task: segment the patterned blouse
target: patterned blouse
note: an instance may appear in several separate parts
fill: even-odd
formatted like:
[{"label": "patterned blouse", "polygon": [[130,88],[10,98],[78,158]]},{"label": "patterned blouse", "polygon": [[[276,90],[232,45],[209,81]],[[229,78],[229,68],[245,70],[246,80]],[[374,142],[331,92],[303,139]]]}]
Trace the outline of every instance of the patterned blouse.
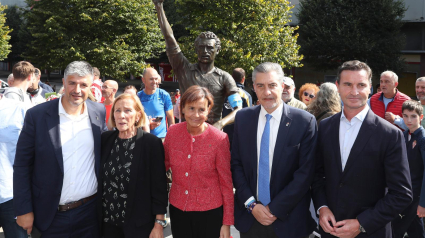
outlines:
[{"label": "patterned blouse", "polygon": [[124,223],[127,200],[127,194],[130,178],[131,167],[133,156],[133,150],[135,146],[136,136],[128,139],[124,139],[116,138],[114,145],[108,158],[103,165],[103,176],[104,176],[102,201],[104,222],[111,223],[117,225],[121,225]]}]

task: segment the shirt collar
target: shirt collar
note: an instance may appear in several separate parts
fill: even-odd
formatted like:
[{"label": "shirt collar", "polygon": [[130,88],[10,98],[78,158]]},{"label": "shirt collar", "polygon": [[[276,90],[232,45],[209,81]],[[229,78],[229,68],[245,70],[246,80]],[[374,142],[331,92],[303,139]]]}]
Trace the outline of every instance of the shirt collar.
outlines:
[{"label": "shirt collar", "polygon": [[[391,101],[395,101],[394,100],[398,94],[399,93],[398,89],[396,89],[396,93],[393,98],[385,98],[387,99],[391,99]],[[384,97],[384,95],[381,91],[381,94],[379,98],[380,101],[383,101]]]},{"label": "shirt collar", "polygon": [[[276,120],[277,120],[278,124],[280,123],[282,115],[283,110],[283,106],[284,102],[282,100],[280,104],[270,115]],[[261,104],[260,117],[261,118],[265,118],[265,115],[268,114],[269,114],[264,108]]]},{"label": "shirt collar", "polygon": [[419,135],[421,132],[422,134],[423,128],[421,125],[417,130],[414,131],[414,133],[412,133],[415,137]]},{"label": "shirt collar", "polygon": [[[189,66],[190,70],[194,71],[198,71],[200,72],[199,68],[197,63],[193,64],[192,64]],[[218,70],[218,68],[214,66],[211,72],[211,73],[215,73],[221,76],[222,74],[222,72]]]},{"label": "shirt collar", "polygon": [[83,113],[77,116],[73,116],[68,114],[65,110],[62,104],[62,95],[59,99],[59,115],[63,115],[71,118],[82,117],[88,116],[87,105],[85,101],[84,104],[83,109],[84,107]]},{"label": "shirt collar", "polygon": [[240,83],[236,82],[237,87],[243,89],[244,89],[244,85]]},{"label": "shirt collar", "polygon": [[[369,106],[366,104],[365,108],[354,117],[352,118],[356,118],[360,121],[363,122],[369,110]],[[341,120],[344,119],[348,121],[348,120],[345,115],[344,112],[344,110],[342,110],[341,116]]]}]

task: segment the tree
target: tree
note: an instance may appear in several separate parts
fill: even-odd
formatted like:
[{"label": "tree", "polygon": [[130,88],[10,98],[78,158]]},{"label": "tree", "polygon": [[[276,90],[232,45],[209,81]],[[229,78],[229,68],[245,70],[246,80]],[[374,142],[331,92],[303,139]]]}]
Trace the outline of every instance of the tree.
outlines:
[{"label": "tree", "polygon": [[400,33],[400,29],[403,24],[402,20],[405,10],[404,4],[402,0],[381,0],[377,1],[363,0],[350,1],[342,0],[305,0],[300,2],[300,10],[298,15],[300,28],[299,28],[301,52],[305,55],[305,62],[310,64],[317,69],[322,70],[336,69],[343,62],[356,59],[367,63],[376,75],[388,69],[400,73],[403,67],[403,61],[400,57],[404,42],[404,38]]},{"label": "tree", "polygon": [[146,66],[145,60],[159,55],[165,48],[162,39],[162,35],[158,27],[153,5],[151,0],[55,0],[43,1],[27,0],[27,4],[32,7],[25,14],[29,24],[29,29],[34,39],[25,55],[29,59],[40,67],[48,70],[65,68],[67,64],[75,60],[84,60],[99,68],[103,74],[119,79],[124,79],[131,73],[138,76]]},{"label": "tree", "polygon": [[14,5],[15,6],[10,6],[4,11],[6,14],[6,21],[5,25],[9,26],[12,31],[10,34],[11,37],[9,42],[11,45],[11,52],[8,56],[8,61],[13,63],[14,62],[23,60],[22,53],[27,49],[27,45],[29,45],[32,40],[32,37],[27,28],[27,23],[24,18],[22,9],[21,11],[18,6]]},{"label": "tree", "polygon": [[5,25],[6,19],[5,15],[7,15],[4,12],[7,7],[0,4],[0,60],[2,60],[7,57],[7,56],[10,52],[11,45],[9,44],[10,36],[9,34],[11,31],[8,26]]},{"label": "tree", "polygon": [[190,32],[190,36],[184,36],[180,38],[183,42],[182,46],[183,52],[187,52],[186,55],[191,61],[196,61],[194,46],[194,40],[202,31],[212,31],[221,39],[222,48],[214,63],[219,67],[229,72],[238,67],[243,67],[247,72],[251,71],[258,65],[266,61],[279,63],[283,68],[290,67],[301,67],[300,61],[303,57],[298,54],[297,36],[294,32],[298,28],[289,26],[291,9],[293,8],[287,0],[275,0],[271,1],[261,0],[246,0],[242,1],[230,0],[205,0],[201,1],[189,0],[176,0],[177,9],[182,16],[182,23]]}]

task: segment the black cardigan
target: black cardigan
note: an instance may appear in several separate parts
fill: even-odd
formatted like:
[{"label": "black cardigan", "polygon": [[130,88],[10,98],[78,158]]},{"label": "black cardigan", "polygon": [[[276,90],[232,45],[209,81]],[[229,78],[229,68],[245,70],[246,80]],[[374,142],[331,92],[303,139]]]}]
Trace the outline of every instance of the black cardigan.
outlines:
[{"label": "black cardigan", "polygon": [[[136,142],[133,161],[132,161],[130,178],[124,227],[126,234],[130,234],[130,237],[142,237],[141,234],[145,234],[149,235],[154,225],[155,218],[157,214],[166,214],[168,202],[168,198],[164,159],[164,149],[161,139],[139,128],[137,132]],[[97,206],[99,225],[101,230],[103,223],[102,200],[101,196],[103,193],[103,174],[104,176],[103,166],[118,135],[118,130],[104,132],[101,137],[101,171],[98,183],[98,191],[99,197]]]}]

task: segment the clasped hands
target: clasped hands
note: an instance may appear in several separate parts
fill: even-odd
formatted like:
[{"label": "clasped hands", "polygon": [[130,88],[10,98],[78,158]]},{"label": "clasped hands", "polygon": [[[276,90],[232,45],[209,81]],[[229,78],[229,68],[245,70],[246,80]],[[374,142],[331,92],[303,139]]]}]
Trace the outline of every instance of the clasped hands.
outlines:
[{"label": "clasped hands", "polygon": [[273,215],[270,211],[268,206],[263,206],[262,204],[258,204],[256,205],[255,205],[252,211],[252,214],[259,223],[265,226],[268,226],[272,224],[277,218],[277,217]]},{"label": "clasped hands", "polygon": [[327,233],[329,233],[334,236],[341,238],[353,238],[360,234],[360,225],[357,219],[349,219],[341,221],[336,222],[335,218],[331,210],[327,207],[322,207],[319,211],[320,214],[319,219],[319,223],[323,230]]}]

